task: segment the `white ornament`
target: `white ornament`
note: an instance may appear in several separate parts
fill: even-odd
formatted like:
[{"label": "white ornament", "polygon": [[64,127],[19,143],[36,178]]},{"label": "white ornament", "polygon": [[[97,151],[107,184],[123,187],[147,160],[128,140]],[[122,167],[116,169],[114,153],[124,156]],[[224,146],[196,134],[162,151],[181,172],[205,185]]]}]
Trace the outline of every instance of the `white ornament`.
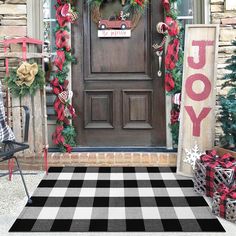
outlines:
[{"label": "white ornament", "polygon": [[203,153],[201,153],[197,144],[195,144],[193,148],[189,150],[187,149],[185,149],[186,155],[184,160],[183,158],[183,162],[187,163],[191,165],[193,170],[194,170],[195,166],[195,164],[196,160],[200,158],[201,155],[205,154],[205,152]]}]

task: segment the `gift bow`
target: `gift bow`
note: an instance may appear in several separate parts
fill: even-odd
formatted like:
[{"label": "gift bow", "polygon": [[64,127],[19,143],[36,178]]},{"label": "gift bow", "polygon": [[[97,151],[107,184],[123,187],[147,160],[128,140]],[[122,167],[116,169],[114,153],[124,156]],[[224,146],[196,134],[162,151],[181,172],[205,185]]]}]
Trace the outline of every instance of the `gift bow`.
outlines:
[{"label": "gift bow", "polygon": [[211,150],[213,151],[207,151],[206,154],[205,154],[200,157],[201,161],[207,164],[213,164],[212,167],[214,166],[215,167],[219,165],[224,168],[230,168],[234,166],[235,164],[236,163],[232,160],[235,160],[229,153],[225,154],[221,157],[216,155],[217,154],[215,150]]},{"label": "gift bow", "polygon": [[227,202],[225,202],[227,198],[229,198],[236,199],[236,185],[235,185],[230,188],[225,185],[226,184],[221,184],[218,189],[217,191],[220,196],[220,210],[219,212],[221,217],[225,218],[225,212],[226,214],[225,209],[226,205],[225,203]]}]

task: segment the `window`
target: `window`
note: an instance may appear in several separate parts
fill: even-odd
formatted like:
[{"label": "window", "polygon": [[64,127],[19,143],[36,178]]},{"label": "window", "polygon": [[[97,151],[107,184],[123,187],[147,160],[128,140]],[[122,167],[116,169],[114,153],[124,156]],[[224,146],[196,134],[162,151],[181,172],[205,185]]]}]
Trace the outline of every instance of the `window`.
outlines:
[{"label": "window", "polygon": [[187,24],[192,24],[193,22],[194,17],[193,16],[193,0],[183,0],[185,1],[181,1],[178,5],[177,7],[178,9],[178,14],[179,14],[178,18],[180,22],[181,22],[183,26]]},{"label": "window", "polygon": [[43,23],[44,33],[45,51],[50,53],[55,54],[55,41],[54,30],[56,25],[55,12],[54,6],[56,1],[57,0],[44,0],[43,3],[43,17],[44,15]]},{"label": "window", "polygon": [[206,13],[205,8],[205,0],[182,0],[177,6],[179,14],[178,18],[179,20],[182,24],[184,26],[187,24],[191,24],[195,23],[196,24],[200,24],[205,23],[205,18]]},{"label": "window", "polygon": [[50,84],[49,84],[52,78],[51,79],[50,73],[53,67],[52,61],[56,53],[55,40],[54,30],[56,26],[55,12],[54,5],[56,4],[56,0],[43,0],[43,33],[44,47],[44,51],[49,53],[51,54],[51,58],[50,59],[46,59],[45,64],[46,79],[47,83],[46,89],[47,105],[47,110],[48,120],[55,120],[55,116],[56,114],[53,105],[54,101],[56,97],[52,92],[52,90]]}]

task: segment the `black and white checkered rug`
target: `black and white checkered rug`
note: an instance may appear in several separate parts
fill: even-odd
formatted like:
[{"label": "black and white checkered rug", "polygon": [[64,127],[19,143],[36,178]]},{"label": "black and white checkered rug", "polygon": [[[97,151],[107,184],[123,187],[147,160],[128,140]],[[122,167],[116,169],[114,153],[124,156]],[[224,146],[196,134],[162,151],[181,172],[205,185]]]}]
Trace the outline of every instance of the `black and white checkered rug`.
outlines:
[{"label": "black and white checkered rug", "polygon": [[33,205],[26,205],[23,211],[10,229],[10,232],[50,232],[55,231],[60,232],[64,231],[71,232],[106,231],[114,232],[135,231],[158,232],[174,231],[187,232],[225,232],[219,221],[213,216],[209,207],[204,198],[194,192],[192,180],[186,178],[175,174],[175,168],[141,167],[63,167],[65,168],[56,167],[49,169],[49,174],[45,176],[32,196]]}]

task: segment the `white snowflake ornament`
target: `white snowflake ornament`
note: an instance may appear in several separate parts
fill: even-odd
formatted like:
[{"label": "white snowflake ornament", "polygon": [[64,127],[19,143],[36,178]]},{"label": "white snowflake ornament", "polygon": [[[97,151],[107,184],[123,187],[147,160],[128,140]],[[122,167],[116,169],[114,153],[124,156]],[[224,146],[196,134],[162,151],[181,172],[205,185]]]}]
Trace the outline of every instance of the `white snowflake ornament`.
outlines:
[{"label": "white snowflake ornament", "polygon": [[195,166],[195,164],[196,160],[200,158],[201,155],[205,154],[205,151],[204,153],[200,152],[200,150],[197,144],[195,144],[193,148],[189,150],[187,149],[185,149],[186,155],[184,159],[183,158],[183,162],[190,164],[193,170],[194,170]]}]

